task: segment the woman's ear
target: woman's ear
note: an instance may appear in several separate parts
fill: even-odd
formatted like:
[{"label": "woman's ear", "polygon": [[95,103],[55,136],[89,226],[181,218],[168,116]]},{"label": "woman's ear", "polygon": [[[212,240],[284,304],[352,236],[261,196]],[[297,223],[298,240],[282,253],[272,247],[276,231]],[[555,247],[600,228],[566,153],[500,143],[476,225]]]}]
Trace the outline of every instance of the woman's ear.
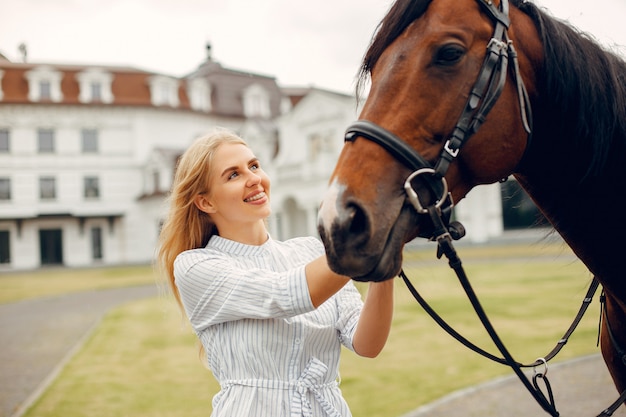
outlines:
[{"label": "woman's ear", "polygon": [[194,199],[194,203],[195,205],[199,210],[208,214],[216,213],[216,209],[209,199],[207,198],[206,194],[197,194],[195,198]]}]

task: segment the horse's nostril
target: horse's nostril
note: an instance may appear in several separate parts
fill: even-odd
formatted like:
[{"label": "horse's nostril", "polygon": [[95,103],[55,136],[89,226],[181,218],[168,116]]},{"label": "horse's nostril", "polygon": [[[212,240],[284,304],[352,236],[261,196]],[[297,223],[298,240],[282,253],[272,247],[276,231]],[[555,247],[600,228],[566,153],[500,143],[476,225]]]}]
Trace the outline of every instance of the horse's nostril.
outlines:
[{"label": "horse's nostril", "polygon": [[350,235],[357,236],[367,231],[368,223],[367,217],[362,209],[358,204],[350,203],[347,208],[351,215],[352,218],[348,230]]}]

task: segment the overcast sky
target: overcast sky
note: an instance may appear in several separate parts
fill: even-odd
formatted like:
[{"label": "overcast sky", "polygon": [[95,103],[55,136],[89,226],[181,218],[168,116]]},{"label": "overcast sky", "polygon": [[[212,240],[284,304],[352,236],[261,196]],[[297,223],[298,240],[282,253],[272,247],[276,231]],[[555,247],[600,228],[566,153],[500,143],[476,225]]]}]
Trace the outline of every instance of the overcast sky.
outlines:
[{"label": "overcast sky", "polygon": [[[124,65],[175,76],[182,76],[194,70],[206,57],[206,42],[212,43],[213,58],[226,67],[274,76],[282,86],[313,86],[347,92],[352,91],[360,61],[376,26],[391,4],[389,0],[78,0],[0,0],[0,52],[13,61],[22,60],[17,48],[20,43],[27,44],[29,62]],[[626,0],[534,0],[553,14],[592,34],[604,44],[621,46],[620,52],[626,57],[626,29],[623,20],[626,16]]]}]

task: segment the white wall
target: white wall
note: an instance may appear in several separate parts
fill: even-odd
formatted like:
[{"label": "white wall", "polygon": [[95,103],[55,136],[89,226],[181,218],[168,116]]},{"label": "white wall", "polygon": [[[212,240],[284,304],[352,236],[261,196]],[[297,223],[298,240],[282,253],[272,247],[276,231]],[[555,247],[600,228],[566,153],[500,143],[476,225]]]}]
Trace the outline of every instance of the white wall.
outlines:
[{"label": "white wall", "polygon": [[[3,104],[0,110],[0,126],[10,129],[10,154],[0,154],[0,177],[8,177],[11,181],[11,201],[0,203],[0,228],[10,232],[11,265],[0,265],[0,269],[30,269],[40,266],[39,228],[57,228],[62,230],[63,248],[63,263],[67,266],[92,266],[91,227],[100,226],[103,232],[103,264],[134,263],[147,263],[152,261],[160,223],[163,217],[163,198],[152,201],[138,200],[146,188],[144,167],[154,147],[185,149],[192,140],[220,125],[236,130],[241,126],[232,119],[221,119],[198,113],[168,109],[96,106],[32,105],[13,105]],[[37,148],[37,128],[50,128],[55,130],[55,152],[51,154],[39,154]],[[82,154],[81,132],[83,128],[98,129],[99,151],[95,154]],[[41,200],[39,194],[39,179],[42,175],[56,178],[56,199],[49,201]],[[84,176],[95,176],[99,178],[100,196],[94,199],[84,198]],[[12,219],[22,218],[19,234],[17,222]],[[49,219],[40,219],[40,215],[55,215]],[[169,178],[162,185],[168,187]],[[84,218],[82,228],[79,216]]]}]

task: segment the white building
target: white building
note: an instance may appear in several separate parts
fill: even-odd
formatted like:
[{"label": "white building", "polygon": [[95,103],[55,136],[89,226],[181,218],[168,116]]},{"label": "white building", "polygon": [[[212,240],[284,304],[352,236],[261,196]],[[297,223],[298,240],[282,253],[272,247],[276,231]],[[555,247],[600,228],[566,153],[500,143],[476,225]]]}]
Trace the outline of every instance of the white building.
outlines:
[{"label": "white building", "polygon": [[321,200],[342,147],[345,128],[357,118],[358,112],[355,97],[314,88],[285,90],[294,103],[292,109],[280,116],[277,121],[279,128],[279,151],[272,165],[273,188],[272,192],[273,216],[270,222],[271,230],[282,239],[296,236],[309,235],[317,236],[317,214]]},{"label": "white building", "polygon": [[0,55],[0,269],[29,269],[47,265],[84,266],[104,264],[146,263],[152,260],[163,212],[165,195],[170,186],[177,158],[193,139],[219,125],[239,132],[243,126],[267,123],[279,115],[282,94],[273,77],[226,69],[209,58],[195,71],[180,79],[130,68],[77,65],[53,65],[10,62]]},{"label": "white building", "polygon": [[[193,139],[219,126],[232,129],[246,139],[263,162],[272,179],[273,214],[269,223],[271,234],[279,239],[300,235],[317,235],[316,218],[319,205],[343,143],[344,129],[358,117],[357,101],[351,96],[314,88],[279,88],[274,77],[224,68],[210,57],[194,71],[181,78],[129,68],[82,65],[56,65],[10,62],[0,54],[0,270],[31,269],[49,265],[62,265],[71,267],[152,262],[165,207],[165,200],[172,181],[177,159]],[[495,185],[476,189],[456,210],[456,216],[468,229],[467,239],[480,242],[501,234],[503,229],[500,187]]]}]

